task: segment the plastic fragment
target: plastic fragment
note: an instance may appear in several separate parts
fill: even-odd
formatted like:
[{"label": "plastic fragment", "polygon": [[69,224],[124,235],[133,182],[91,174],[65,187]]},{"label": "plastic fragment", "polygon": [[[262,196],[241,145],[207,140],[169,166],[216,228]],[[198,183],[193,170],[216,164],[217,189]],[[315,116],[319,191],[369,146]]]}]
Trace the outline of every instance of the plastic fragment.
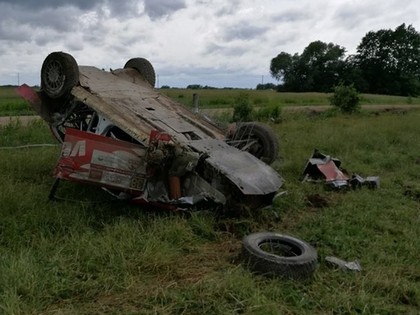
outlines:
[{"label": "plastic fragment", "polygon": [[350,271],[361,271],[362,269],[360,264],[358,260],[348,262],[343,260],[336,257],[331,256],[327,256],[326,258],[325,256],[325,260],[331,264],[339,267],[342,269]]}]

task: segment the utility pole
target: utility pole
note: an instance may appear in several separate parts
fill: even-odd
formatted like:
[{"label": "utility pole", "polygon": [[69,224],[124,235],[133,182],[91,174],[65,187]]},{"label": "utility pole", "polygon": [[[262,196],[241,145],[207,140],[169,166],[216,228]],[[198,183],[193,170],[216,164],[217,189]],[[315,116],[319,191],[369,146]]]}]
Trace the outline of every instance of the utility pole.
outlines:
[{"label": "utility pole", "polygon": [[264,82],[264,75],[262,75],[261,78],[261,83],[263,86]]},{"label": "utility pole", "polygon": [[17,76],[18,82],[18,86],[20,86],[20,75],[18,71]]}]

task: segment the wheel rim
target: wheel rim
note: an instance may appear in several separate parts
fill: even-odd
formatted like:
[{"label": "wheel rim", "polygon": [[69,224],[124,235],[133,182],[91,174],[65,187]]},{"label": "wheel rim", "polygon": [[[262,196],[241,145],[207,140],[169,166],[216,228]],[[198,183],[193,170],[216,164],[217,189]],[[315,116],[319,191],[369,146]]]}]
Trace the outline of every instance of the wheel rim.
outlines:
[{"label": "wheel rim", "polygon": [[248,152],[258,158],[262,157],[264,153],[264,148],[260,140],[257,138],[252,137],[248,135],[244,135],[241,139],[231,141],[231,145],[239,149],[239,150]]},{"label": "wheel rim", "polygon": [[247,151],[251,154],[257,157],[257,158],[261,158],[262,157],[264,153],[264,149],[263,146],[259,140],[260,139],[253,138],[249,138],[249,139],[244,146],[245,147],[247,147],[246,151]]},{"label": "wheel rim", "polygon": [[58,62],[58,61],[54,60],[47,64],[45,82],[46,84],[48,89],[52,91],[58,91],[63,88],[65,81],[65,76],[62,65]]}]

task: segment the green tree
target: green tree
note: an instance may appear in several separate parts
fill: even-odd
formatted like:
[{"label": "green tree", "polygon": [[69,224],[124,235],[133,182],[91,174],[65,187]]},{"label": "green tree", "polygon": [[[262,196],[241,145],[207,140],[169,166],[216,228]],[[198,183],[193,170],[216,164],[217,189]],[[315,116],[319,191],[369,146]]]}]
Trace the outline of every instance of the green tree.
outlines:
[{"label": "green tree", "polygon": [[382,94],[409,95],[419,95],[420,91],[420,34],[411,25],[407,26],[403,23],[394,30],[389,29],[369,32],[362,38],[361,42],[357,48],[356,63],[361,72],[364,79],[368,84],[368,92]]},{"label": "green tree", "polygon": [[270,68],[270,72],[271,74],[276,80],[281,81],[287,81],[287,77],[293,69],[293,66],[292,57],[289,53],[283,52],[281,52],[281,53],[271,60]]},{"label": "green tree", "polygon": [[338,84],[341,75],[345,66],[345,48],[331,43],[325,43],[321,41],[314,41],[307,46],[301,55],[297,54],[291,55],[285,52],[282,52],[271,60],[270,71],[273,77],[278,80],[283,82],[283,89],[287,91],[308,91],[329,92],[334,85]]}]

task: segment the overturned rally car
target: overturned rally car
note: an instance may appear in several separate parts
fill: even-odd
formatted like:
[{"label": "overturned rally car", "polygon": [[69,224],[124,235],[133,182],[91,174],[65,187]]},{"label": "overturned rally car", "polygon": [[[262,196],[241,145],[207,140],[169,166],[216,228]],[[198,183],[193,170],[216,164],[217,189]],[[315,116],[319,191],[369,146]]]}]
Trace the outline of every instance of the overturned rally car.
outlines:
[{"label": "overturned rally car", "polygon": [[194,113],[155,90],[155,72],[150,62],[143,58],[131,58],[122,69],[106,71],[90,66],[79,66],[72,56],[63,52],[53,52],[44,59],[41,71],[41,90],[36,92],[25,85],[18,88],[19,93],[30,102],[35,111],[48,123],[53,134],[62,144],[61,154],[54,171],[55,178],[77,182],[96,184],[119,198],[139,203],[148,203],[156,205],[169,205],[174,208],[208,202],[223,206],[240,203],[251,208],[257,208],[271,203],[273,198],[282,184],[282,178],[268,165],[277,157],[278,147],[276,137],[267,126],[257,123],[242,123],[227,131],[219,127],[204,116]]}]

